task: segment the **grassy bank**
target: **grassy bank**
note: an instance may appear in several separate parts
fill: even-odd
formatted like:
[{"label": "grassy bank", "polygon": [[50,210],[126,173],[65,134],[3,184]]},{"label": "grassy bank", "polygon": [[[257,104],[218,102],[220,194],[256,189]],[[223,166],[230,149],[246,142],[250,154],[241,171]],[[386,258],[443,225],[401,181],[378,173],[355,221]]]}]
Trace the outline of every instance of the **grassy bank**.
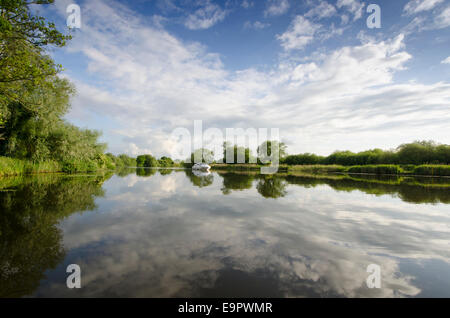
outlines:
[{"label": "grassy bank", "polygon": [[[393,175],[401,175],[406,176],[410,175],[429,176],[450,176],[450,165],[419,165],[421,166],[407,165],[403,166],[399,165],[363,165],[353,166],[331,165],[294,165],[290,166],[284,165],[280,165],[279,172],[287,172],[310,174],[344,173],[355,174]],[[242,171],[259,171],[262,166],[254,164],[212,164],[212,170]]]},{"label": "grassy bank", "polygon": [[396,165],[361,165],[363,166],[357,165],[359,166],[352,166],[347,169],[346,172],[351,173],[363,173],[367,174],[388,175],[398,175],[403,173],[404,171],[400,166]]},{"label": "grassy bank", "polygon": [[58,172],[62,171],[62,167],[59,163],[51,161],[43,162],[39,163],[35,163],[28,161],[11,158],[5,157],[0,157],[0,176],[10,176],[30,174],[43,173]]},{"label": "grassy bank", "polygon": [[107,167],[94,161],[82,162],[84,161],[71,161],[60,163],[53,161],[48,161],[36,163],[30,161],[4,157],[0,157],[0,177],[7,176],[15,176],[31,174],[50,173],[64,172],[65,173],[72,173],[93,172],[107,169]]},{"label": "grassy bank", "polygon": [[338,165],[295,165],[293,166],[288,166],[288,171],[298,172],[302,173],[311,174],[324,174],[328,173],[345,172],[347,168],[347,167],[342,166]]}]

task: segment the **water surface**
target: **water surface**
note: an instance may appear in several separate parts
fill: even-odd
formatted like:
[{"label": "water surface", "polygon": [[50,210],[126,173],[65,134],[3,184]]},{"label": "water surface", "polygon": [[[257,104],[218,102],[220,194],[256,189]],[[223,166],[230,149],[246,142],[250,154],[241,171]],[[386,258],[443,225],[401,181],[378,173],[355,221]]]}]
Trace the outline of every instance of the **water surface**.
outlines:
[{"label": "water surface", "polygon": [[[449,179],[410,179],[331,176],[323,178],[288,175],[264,176],[258,174],[217,172],[203,176],[196,176],[190,171],[129,169],[114,175],[92,176],[47,175],[36,177],[0,179],[0,297],[335,297],[450,297],[450,188],[445,186]],[[69,264],[78,264],[82,271],[82,289],[71,290],[66,287],[66,269]],[[381,267],[381,289],[368,289],[366,266],[375,263]]]}]

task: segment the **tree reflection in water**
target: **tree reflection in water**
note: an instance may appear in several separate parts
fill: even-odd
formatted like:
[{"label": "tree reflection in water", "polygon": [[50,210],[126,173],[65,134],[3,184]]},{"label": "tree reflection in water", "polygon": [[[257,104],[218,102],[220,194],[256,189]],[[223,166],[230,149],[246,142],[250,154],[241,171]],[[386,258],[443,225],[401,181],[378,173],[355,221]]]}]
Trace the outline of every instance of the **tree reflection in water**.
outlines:
[{"label": "tree reflection in water", "polygon": [[250,190],[253,186],[253,181],[257,181],[256,188],[259,194],[265,198],[279,198],[284,197],[288,192],[287,185],[296,185],[308,188],[313,188],[322,185],[327,185],[335,190],[348,192],[357,191],[379,196],[384,195],[389,195],[397,197],[406,202],[419,204],[426,203],[450,203],[450,178],[419,178],[391,177],[335,175],[300,175],[290,174],[262,175],[251,172],[220,172],[218,173],[223,179],[222,193],[226,195],[238,190]]},{"label": "tree reflection in water", "polygon": [[0,297],[19,297],[28,295],[36,289],[46,270],[54,268],[63,260],[65,253],[62,244],[62,235],[57,225],[61,220],[76,212],[87,211],[96,209],[94,199],[104,195],[102,188],[103,182],[111,176],[66,176],[49,175],[21,178],[10,178],[0,179]]},{"label": "tree reflection in water", "polygon": [[207,187],[213,184],[214,180],[214,178],[213,174],[209,172],[205,173],[194,171],[188,169],[186,170],[185,171],[186,175],[190,181],[193,185],[200,188]]}]

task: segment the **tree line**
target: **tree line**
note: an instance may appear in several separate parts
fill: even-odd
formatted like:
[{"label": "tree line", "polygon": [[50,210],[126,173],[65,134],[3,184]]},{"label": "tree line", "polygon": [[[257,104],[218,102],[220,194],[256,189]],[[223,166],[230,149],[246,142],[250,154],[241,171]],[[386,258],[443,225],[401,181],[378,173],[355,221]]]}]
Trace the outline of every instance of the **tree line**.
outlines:
[{"label": "tree line", "polygon": [[355,153],[350,151],[336,151],[328,156],[321,156],[309,153],[293,155],[287,155],[287,146],[283,143],[276,141],[264,141],[257,149],[255,157],[250,149],[226,142],[222,145],[222,155],[220,159],[215,158],[215,153],[211,150],[203,148],[197,149],[185,161],[175,162],[171,159],[167,157],[163,157],[159,160],[151,155],[146,155],[138,156],[137,161],[137,167],[164,167],[183,166],[198,162],[208,163],[247,164],[266,164],[273,154],[279,156],[279,163],[287,165],[330,165],[353,166],[386,165],[409,165],[413,166],[424,165],[446,165],[450,164],[450,146],[430,141],[417,141],[401,145],[395,149],[391,150],[374,149]]},{"label": "tree line", "polygon": [[416,141],[412,143],[403,144],[393,150],[389,150],[375,149],[356,153],[349,151],[337,151],[326,157],[308,153],[295,155],[290,155],[283,159],[282,162],[289,165],[314,165],[318,164],[329,165],[334,165],[332,164],[347,166],[365,165],[388,164],[414,165],[433,164],[442,164],[446,165],[450,164],[450,145],[440,144],[430,141]]}]

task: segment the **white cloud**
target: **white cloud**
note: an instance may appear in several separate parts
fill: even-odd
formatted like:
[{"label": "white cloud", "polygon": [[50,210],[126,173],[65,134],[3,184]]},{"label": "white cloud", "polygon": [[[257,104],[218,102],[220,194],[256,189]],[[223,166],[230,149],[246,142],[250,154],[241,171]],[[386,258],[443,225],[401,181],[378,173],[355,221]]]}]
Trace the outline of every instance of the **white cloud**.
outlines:
[{"label": "white cloud", "polygon": [[302,49],[308,44],[313,41],[315,33],[320,29],[320,25],[311,22],[307,19],[299,15],[294,18],[286,32],[282,34],[277,36],[277,38],[281,43],[282,46],[285,50]]},{"label": "white cloud", "polygon": [[278,16],[286,13],[290,7],[290,5],[289,0],[268,0],[267,5],[265,12],[264,11],[265,16]]},{"label": "white cloud", "polygon": [[246,0],[243,0],[241,4],[242,7],[246,9],[248,9],[254,6],[254,2]]},{"label": "white cloud", "polygon": [[445,28],[450,26],[450,6],[449,6],[440,13],[434,20],[434,26],[436,29],[440,29]]},{"label": "white cloud", "polygon": [[252,22],[248,21],[244,23],[244,28],[248,29],[252,29],[259,30],[264,29],[270,26],[270,24],[268,23],[263,23],[259,21]]},{"label": "white cloud", "polygon": [[404,10],[407,14],[415,14],[423,11],[427,11],[432,9],[437,5],[443,2],[445,0],[411,0],[405,5]]},{"label": "white cloud", "polygon": [[[129,12],[115,1],[91,0],[83,8],[83,28],[79,30],[67,48],[67,58],[82,55],[87,66],[84,75],[77,75],[84,70],[66,73],[76,84],[78,93],[68,118],[82,120],[90,116],[105,119],[102,123],[94,119],[91,128],[103,130],[111,151],[138,154],[150,151],[157,156],[170,154],[176,143],[169,136],[176,127],[192,128],[194,120],[203,119],[205,128],[215,127],[222,129],[229,127],[279,127],[282,138],[287,140],[290,153],[307,152],[327,154],[337,149],[366,150],[368,143],[372,147],[389,148],[414,139],[431,139],[449,144],[450,117],[448,110],[450,99],[450,83],[394,83],[394,76],[406,68],[411,56],[405,49],[402,36],[386,41],[366,40],[364,44],[338,48],[333,51],[311,56],[306,64],[288,58],[268,70],[262,71],[251,68],[238,71],[227,71],[218,55],[210,52],[198,43],[186,43],[159,27],[154,27],[134,12]],[[322,37],[318,26],[299,16],[279,39],[289,55],[292,48],[300,48],[314,36]],[[108,122],[113,128],[103,128]]]},{"label": "white cloud", "polygon": [[363,14],[363,10],[365,5],[364,3],[359,1],[360,0],[338,0],[336,6],[339,8],[345,7],[348,11],[354,15],[353,21],[354,20],[355,21],[361,18]]},{"label": "white cloud", "polygon": [[348,23],[349,21],[349,16],[345,14],[341,15],[341,24],[344,25]]},{"label": "white cloud", "polygon": [[212,3],[208,0],[204,5],[188,16],[185,22],[186,27],[192,30],[207,29],[211,27],[217,23],[223,21],[227,13],[227,12],[217,5]]},{"label": "white cloud", "polygon": [[313,3],[314,7],[308,11],[305,15],[305,17],[316,18],[320,19],[330,17],[336,14],[336,8],[331,4],[330,4],[326,1],[324,1],[320,0],[318,5],[316,1]]},{"label": "white cloud", "polygon": [[440,62],[443,64],[450,64],[450,56],[448,57],[442,61]]}]

